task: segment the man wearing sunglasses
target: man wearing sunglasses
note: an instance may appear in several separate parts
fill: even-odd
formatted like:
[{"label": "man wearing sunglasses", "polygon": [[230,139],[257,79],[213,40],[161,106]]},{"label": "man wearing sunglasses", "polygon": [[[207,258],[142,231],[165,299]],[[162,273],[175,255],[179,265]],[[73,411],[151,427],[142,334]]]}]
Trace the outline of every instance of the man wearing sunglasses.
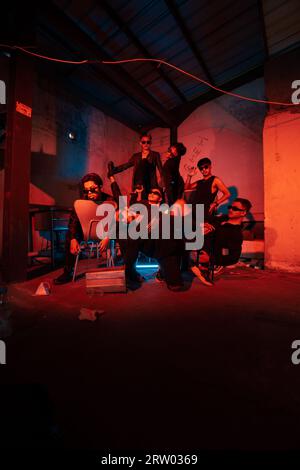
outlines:
[{"label": "man wearing sunglasses", "polygon": [[200,253],[199,259],[191,269],[198,278],[206,285],[213,285],[207,278],[207,266],[211,257],[213,257],[214,265],[220,267],[228,266],[237,263],[241,255],[243,238],[242,229],[242,223],[244,218],[252,207],[251,203],[248,199],[238,198],[233,201],[232,205],[228,205],[228,216],[211,216],[209,222],[205,222],[204,227],[204,232],[205,238],[203,247]]},{"label": "man wearing sunglasses", "polygon": [[[212,167],[211,160],[207,156],[198,161],[197,165],[203,178],[191,184],[191,179],[194,173],[194,172],[188,175],[185,186],[185,190],[195,191],[194,192],[191,203],[196,204],[204,204],[204,218],[206,219],[215,212],[219,205],[226,201],[230,197],[230,193],[228,189],[221,179],[213,175],[212,174]],[[222,196],[219,196],[220,192]]]},{"label": "man wearing sunglasses", "polygon": [[[82,228],[74,208],[73,209],[70,216],[67,234],[66,235],[66,253],[65,264],[63,272],[58,278],[54,279],[54,284],[64,284],[72,280],[74,264],[80,248],[80,243],[83,239]],[[89,173],[82,178],[79,184],[80,198],[93,201],[99,204],[109,200],[114,200],[111,196],[102,191],[103,182],[100,176],[95,173]],[[100,251],[103,251],[107,248],[109,241],[107,237],[100,242]]]},{"label": "man wearing sunglasses", "polygon": [[[155,186],[150,189],[147,199],[138,202],[146,207],[148,217],[147,222],[147,230],[150,238],[146,239],[141,238],[133,239],[128,236],[127,240],[122,239],[118,239],[124,260],[126,277],[129,286],[143,283],[144,278],[136,271],[135,265],[140,251],[149,257],[157,259],[159,263],[161,271],[163,274],[163,279],[169,289],[176,292],[183,290],[183,284],[180,269],[181,257],[184,251],[184,241],[181,239],[175,239],[171,234],[175,232],[171,225],[170,238],[164,240],[161,236],[164,213],[160,212],[153,217],[151,210],[151,206],[160,206],[163,199],[163,193],[161,187]],[[114,176],[109,176],[115,201],[122,195]],[[137,215],[132,212],[129,207],[129,212],[123,214],[128,223],[133,223]],[[157,228],[159,236],[157,239],[151,238],[150,233],[153,228]]]},{"label": "man wearing sunglasses", "polygon": [[137,196],[136,188],[142,188],[141,200],[142,199],[146,200],[151,189],[158,186],[157,175],[157,168],[161,177],[163,176],[161,159],[159,153],[151,150],[152,138],[150,134],[146,133],[140,137],[140,143],[141,151],[132,155],[128,162],[117,166],[114,166],[113,162],[110,162],[109,167],[110,168],[108,176],[110,177],[127,169],[133,167],[132,188],[132,195],[130,203],[135,203]]}]

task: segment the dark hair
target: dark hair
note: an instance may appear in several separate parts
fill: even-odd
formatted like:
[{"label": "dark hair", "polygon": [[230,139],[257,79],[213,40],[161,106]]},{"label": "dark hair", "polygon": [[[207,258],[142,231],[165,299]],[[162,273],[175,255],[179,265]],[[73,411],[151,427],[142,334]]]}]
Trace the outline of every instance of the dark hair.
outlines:
[{"label": "dark hair", "polygon": [[142,138],[144,137],[148,137],[152,142],[152,137],[150,133],[145,132],[140,135],[140,140],[144,139]]},{"label": "dark hair", "polygon": [[160,186],[151,186],[151,190],[157,190],[159,191],[161,195],[161,199],[160,203],[163,204],[165,201],[165,196],[163,190]]},{"label": "dark hair", "polygon": [[239,202],[242,206],[246,212],[249,212],[252,206],[251,202],[247,199],[243,198],[237,198],[233,201],[235,202]]},{"label": "dark hair", "polygon": [[81,198],[83,195],[84,183],[88,182],[89,181],[93,181],[99,188],[103,186],[103,181],[101,177],[98,174],[94,173],[90,173],[83,176],[83,177],[80,181],[79,186],[80,194]]},{"label": "dark hair", "polygon": [[173,145],[171,145],[171,147],[175,147],[177,149],[177,153],[181,156],[185,155],[187,150],[183,143],[179,143],[181,142],[177,143]]},{"label": "dark hair", "polygon": [[163,193],[164,195],[162,188],[158,186],[151,186],[151,190],[157,190],[160,192],[162,199],[163,197]]},{"label": "dark hair", "polygon": [[211,160],[207,157],[203,157],[205,158],[201,158],[198,162],[197,165],[199,169],[200,167],[201,166],[206,164],[211,165]]}]

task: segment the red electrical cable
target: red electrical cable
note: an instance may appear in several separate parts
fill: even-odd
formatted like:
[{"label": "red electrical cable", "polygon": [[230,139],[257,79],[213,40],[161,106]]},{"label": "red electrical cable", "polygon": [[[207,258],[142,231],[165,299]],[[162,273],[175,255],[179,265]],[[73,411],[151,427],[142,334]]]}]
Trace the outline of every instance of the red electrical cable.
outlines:
[{"label": "red electrical cable", "polygon": [[12,48],[17,49],[18,49],[30,55],[36,56],[36,57],[44,59],[51,61],[62,63],[74,64],[78,64],[78,65],[82,64],[89,63],[89,60],[75,61],[65,60],[53,58],[35,53],[27,50],[19,46],[15,46]]},{"label": "red electrical cable", "polygon": [[147,61],[158,62],[162,64],[166,65],[192,78],[197,81],[202,83],[215,90],[219,92],[245,100],[259,103],[279,105],[286,106],[297,106],[297,104],[291,103],[262,100],[253,98],[246,97],[246,96],[223,90],[220,88],[216,87],[208,82],[172,64],[161,59],[147,59],[149,58],[141,59],[137,58],[135,59],[131,59],[111,61],[102,61],[102,63],[107,64],[118,64],[130,62]]},{"label": "red electrical cable", "polygon": [[76,64],[80,65],[85,64],[97,63],[113,65],[134,62],[154,62],[165,65],[215,90],[221,93],[229,95],[240,99],[258,103],[269,104],[284,106],[297,106],[300,104],[272,101],[264,100],[252,98],[242,95],[224,90],[215,86],[204,80],[162,59],[146,58],[137,58],[111,61],[91,60],[74,61],[58,59],[46,56],[29,51],[19,46],[14,46],[0,45],[14,49],[18,49],[26,53],[42,59],[61,63],[72,64]]}]

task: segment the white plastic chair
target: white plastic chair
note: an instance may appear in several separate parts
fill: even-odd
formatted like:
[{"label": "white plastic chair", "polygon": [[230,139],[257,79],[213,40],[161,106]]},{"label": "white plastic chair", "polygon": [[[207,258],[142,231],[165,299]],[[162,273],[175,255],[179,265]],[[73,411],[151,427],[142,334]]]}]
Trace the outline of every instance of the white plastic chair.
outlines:
[{"label": "white plastic chair", "polygon": [[[76,200],[74,203],[74,207],[82,228],[83,236],[83,240],[80,244],[80,249],[76,257],[73,276],[73,283],[75,279],[80,254],[85,250],[87,250],[89,260],[94,250],[98,260],[100,256],[100,243],[101,241],[97,235],[97,224],[103,219],[103,215],[99,216],[96,213],[99,204],[90,200]],[[114,266],[114,251],[115,241],[111,239],[106,252],[106,262],[108,268]],[[116,210],[117,204],[113,201],[103,201],[107,204],[112,205]],[[114,222],[110,217],[107,222],[110,224]]]}]

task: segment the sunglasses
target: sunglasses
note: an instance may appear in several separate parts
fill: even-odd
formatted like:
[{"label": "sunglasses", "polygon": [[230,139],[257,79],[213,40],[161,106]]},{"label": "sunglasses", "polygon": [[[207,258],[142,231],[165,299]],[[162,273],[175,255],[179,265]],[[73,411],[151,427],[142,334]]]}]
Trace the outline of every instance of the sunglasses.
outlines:
[{"label": "sunglasses", "polygon": [[229,205],[228,208],[229,209],[233,210],[234,211],[238,211],[243,212],[244,210],[245,209],[241,209],[236,206]]},{"label": "sunglasses", "polygon": [[161,197],[161,195],[159,191],[152,190],[151,192],[150,190],[150,194],[153,194],[157,196]]},{"label": "sunglasses", "polygon": [[141,143],[144,144],[151,144],[151,140],[142,140]]},{"label": "sunglasses", "polygon": [[89,189],[83,189],[83,193],[86,194],[90,193],[94,194],[99,192],[99,188],[97,187],[93,187]]},{"label": "sunglasses", "polygon": [[203,166],[202,166],[199,168],[200,170],[201,171],[205,169],[208,169],[209,167],[209,165],[205,165]]}]

